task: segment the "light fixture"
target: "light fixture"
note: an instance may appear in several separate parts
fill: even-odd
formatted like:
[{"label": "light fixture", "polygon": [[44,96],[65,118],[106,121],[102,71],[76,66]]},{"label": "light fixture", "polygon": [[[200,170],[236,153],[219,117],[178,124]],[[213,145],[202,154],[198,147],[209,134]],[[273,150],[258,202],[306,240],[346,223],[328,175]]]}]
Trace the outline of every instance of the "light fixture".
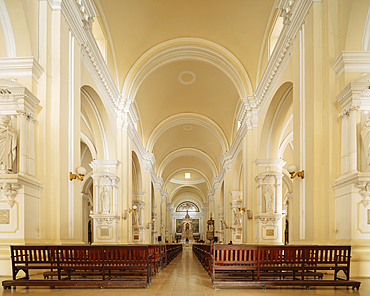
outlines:
[{"label": "light fixture", "polygon": [[150,228],[150,224],[154,224],[155,220],[154,218],[152,221],[148,222],[147,227],[145,228],[149,229]]},{"label": "light fixture", "polygon": [[247,217],[248,219],[252,219],[252,215],[250,210],[247,210]]},{"label": "light fixture", "polygon": [[77,174],[74,174],[70,172],[70,180],[76,179],[76,178],[80,180],[81,181],[83,181],[83,177],[84,177],[86,173],[86,169],[82,167],[78,167],[76,170]]},{"label": "light fixture", "polygon": [[298,176],[298,177],[302,177],[300,178],[304,179],[304,170],[296,172],[297,171],[297,167],[293,164],[292,164],[288,166],[287,169],[290,175],[291,175],[291,179],[293,179]]},{"label": "light fixture", "polygon": [[137,210],[137,206],[135,205],[133,205],[131,210],[129,207],[129,212],[136,212]]},{"label": "light fixture", "polygon": [[227,230],[229,228],[224,220],[221,219],[221,223]]},{"label": "light fixture", "polygon": [[185,177],[186,179],[190,179],[190,173],[185,173]]}]

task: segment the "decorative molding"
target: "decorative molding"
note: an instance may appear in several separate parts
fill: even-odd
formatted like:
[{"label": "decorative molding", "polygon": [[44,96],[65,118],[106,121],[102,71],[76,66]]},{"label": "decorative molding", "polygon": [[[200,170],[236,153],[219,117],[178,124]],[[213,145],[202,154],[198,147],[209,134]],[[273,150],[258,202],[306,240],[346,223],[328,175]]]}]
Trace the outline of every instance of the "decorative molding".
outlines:
[{"label": "decorative molding", "polygon": [[40,64],[32,57],[9,57],[5,58],[0,58],[0,78],[24,78],[33,77],[36,81],[40,78],[44,71]]},{"label": "decorative molding", "polygon": [[[4,0],[0,0],[0,25],[2,29],[4,41],[5,48],[7,57],[15,58],[17,56],[16,52],[16,48],[14,35],[10,18]],[[0,64],[0,69],[2,68]]]},{"label": "decorative molding", "polygon": [[155,143],[161,135],[169,129],[176,126],[190,124],[194,125],[198,125],[207,129],[215,136],[220,144],[222,151],[225,152],[229,149],[228,141],[222,129],[218,126],[216,122],[207,117],[203,115],[192,113],[181,113],[169,117],[156,126],[149,136],[147,144],[147,151],[153,151]]},{"label": "decorative molding", "polygon": [[370,72],[370,51],[342,51],[332,64],[333,69],[334,69],[338,76],[337,75],[338,79],[343,73],[348,72],[359,72],[361,73],[366,72]]},{"label": "decorative molding", "polygon": [[163,159],[159,166],[157,171],[159,176],[162,176],[162,174],[167,165],[176,158],[185,156],[189,155],[200,158],[202,160],[208,165],[214,175],[218,174],[217,173],[217,167],[216,165],[210,156],[204,152],[198,149],[192,148],[181,148],[170,153]]},{"label": "decorative molding", "polygon": [[266,103],[280,78],[292,55],[293,42],[304,21],[305,18],[312,4],[312,0],[294,0],[296,1],[280,0],[277,6],[285,7],[285,10],[289,7],[289,12],[285,11],[286,17],[289,17],[289,22],[284,25],[281,33],[274,50],[267,65],[254,95],[260,113]]},{"label": "decorative molding", "polygon": [[48,0],[48,2],[49,4],[52,9],[52,10],[56,10],[57,11],[62,9],[62,0]]},{"label": "decorative molding", "polygon": [[206,182],[203,177],[191,178],[190,179],[180,178],[175,177],[170,180],[171,183],[185,185],[194,185],[204,183]]},{"label": "decorative molding", "polygon": [[[178,77],[178,81],[182,84],[186,86],[193,84],[196,80],[196,76],[194,72],[190,71],[183,71],[179,73]],[[192,78],[191,80],[187,82],[182,79],[182,76],[185,74],[189,74],[193,77]]]},{"label": "decorative molding", "polygon": [[178,38],[164,42],[155,46],[142,55],[132,67],[125,80],[122,92],[127,97],[129,101],[133,101],[140,85],[148,75],[158,68],[174,61],[189,60],[195,60],[209,63],[215,66],[225,73],[231,80],[234,84],[238,92],[240,97],[246,97],[247,93],[246,84],[248,87],[248,92],[252,94],[252,85],[246,71],[238,59],[228,50],[216,43],[199,38],[187,38]]},{"label": "decorative molding", "polygon": [[337,101],[341,104],[342,111],[343,110],[342,115],[346,115],[347,112],[358,106],[358,110],[363,111],[370,111],[370,88],[369,90],[370,82],[370,74],[366,74],[349,83],[336,97]]},{"label": "decorative molding", "polygon": [[18,193],[18,189],[22,188],[21,187],[21,185],[17,183],[11,183],[5,182],[1,184],[0,185],[0,200],[3,200],[7,202],[11,209],[13,207],[15,203],[15,199]]}]

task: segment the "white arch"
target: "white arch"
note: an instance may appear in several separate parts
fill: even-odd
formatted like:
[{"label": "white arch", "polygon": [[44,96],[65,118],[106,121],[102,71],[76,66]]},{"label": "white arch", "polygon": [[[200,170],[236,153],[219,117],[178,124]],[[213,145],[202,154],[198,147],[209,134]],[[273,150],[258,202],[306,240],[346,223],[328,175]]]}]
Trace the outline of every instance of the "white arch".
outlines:
[{"label": "white arch", "polygon": [[[189,201],[194,203],[199,208],[199,212],[197,213],[201,213],[203,206],[200,201],[201,201],[199,197],[195,194],[190,192],[188,193],[183,193],[177,196],[173,203],[173,206],[176,214],[180,212],[176,212],[176,208],[182,203],[186,201]],[[182,200],[183,196],[191,197],[188,199],[183,199]]]},{"label": "white arch", "polygon": [[[204,195],[202,191],[198,188],[191,186],[185,186],[183,187],[179,187],[174,190],[171,194],[169,198],[169,202],[173,204],[174,208],[176,208],[180,202],[184,202],[181,199],[182,196],[187,195],[195,196],[198,200],[196,203],[200,210],[203,206],[203,204],[206,200]],[[187,191],[182,193],[178,195],[176,195],[180,190],[185,189],[183,188],[195,189],[196,191],[199,195],[190,191]]]},{"label": "white arch", "polygon": [[4,0],[0,0],[0,24],[2,28],[4,39],[5,46],[7,57],[16,57],[16,48],[14,35],[12,27],[10,18],[5,4]]},{"label": "white arch", "polygon": [[163,159],[158,168],[158,176],[162,176],[163,172],[165,168],[170,162],[179,157],[188,156],[188,155],[197,157],[201,159],[206,162],[206,163],[210,168],[213,174],[213,176],[217,176],[217,167],[209,155],[202,151],[198,149],[192,148],[180,148],[170,153]]},{"label": "white arch", "polygon": [[266,159],[272,158],[271,157],[271,150],[272,142],[276,125],[278,119],[283,106],[287,98],[293,89],[293,84],[291,84],[284,93],[278,104],[274,113],[273,119],[272,119],[269,131],[266,148]]},{"label": "white arch", "polygon": [[102,142],[103,146],[104,159],[107,160],[109,159],[109,152],[107,138],[102,118],[101,117],[98,109],[94,101],[88,92],[83,88],[81,88],[81,91],[83,95],[84,95],[93,111],[99,127]]},{"label": "white arch", "polygon": [[164,182],[163,188],[166,188],[167,184],[171,179],[175,175],[187,172],[192,172],[197,174],[203,177],[207,185],[207,189],[210,190],[211,186],[211,183],[207,176],[201,171],[197,169],[191,168],[183,168],[176,170],[171,173]]},{"label": "white arch", "polygon": [[147,144],[146,150],[153,153],[154,146],[156,142],[162,134],[171,128],[180,125],[190,124],[197,125],[201,126],[209,130],[217,139],[220,144],[223,153],[229,150],[228,141],[223,131],[214,121],[203,115],[192,113],[183,113],[179,114],[173,115],[164,120],[154,128],[149,137]]},{"label": "white arch", "polygon": [[370,47],[370,5],[369,5],[363,31],[361,47],[362,52],[363,51],[369,51]]},{"label": "white arch", "polygon": [[284,139],[280,144],[278,148],[278,153],[277,158],[282,158],[282,157],[287,145],[291,143],[293,140],[293,131],[291,131]]},{"label": "white arch", "polygon": [[81,131],[80,130],[80,134],[81,138],[85,144],[86,144],[90,151],[92,155],[93,159],[97,159],[97,152],[94,144],[86,134]]},{"label": "white arch", "polygon": [[[206,62],[215,66],[225,73],[235,85],[240,97],[245,98],[249,94],[253,93],[252,85],[248,75],[240,61],[229,51],[225,48],[216,43],[200,38],[178,38],[164,42],[155,46],[142,55],[136,62],[130,70],[125,80],[121,94],[130,101],[134,101],[138,88],[148,75],[158,68],[172,62],[184,60],[193,60]],[[247,93],[246,84],[248,88]]]}]

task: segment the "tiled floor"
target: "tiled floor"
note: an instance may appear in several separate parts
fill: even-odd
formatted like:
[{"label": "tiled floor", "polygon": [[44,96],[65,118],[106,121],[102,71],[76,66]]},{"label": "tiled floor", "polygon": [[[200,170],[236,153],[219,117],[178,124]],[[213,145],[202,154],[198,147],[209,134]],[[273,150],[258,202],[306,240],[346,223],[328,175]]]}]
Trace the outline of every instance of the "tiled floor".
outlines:
[{"label": "tiled floor", "polygon": [[[302,288],[268,288],[264,291],[262,288],[246,289],[225,289],[215,290],[212,286],[211,279],[193,254],[190,248],[184,248],[184,251],[153,279],[150,285],[145,289],[101,289],[97,288],[91,289],[82,288],[78,289],[64,288],[57,288],[52,290],[49,288],[38,288],[32,287],[28,288],[20,288],[9,290],[2,290],[2,295],[42,295],[53,294],[62,296],[67,295],[89,296],[102,295],[123,295],[127,296],[132,295],[146,295],[150,296],[159,295],[167,296],[172,295],[187,295],[191,296],[206,295],[231,295],[235,296],[240,295],[282,295],[286,296],[293,295],[297,295],[301,296],[308,295],[370,295],[370,279],[360,279],[361,285],[359,291],[344,288],[324,287],[313,287],[309,290]],[[0,282],[6,279],[0,277]]]}]

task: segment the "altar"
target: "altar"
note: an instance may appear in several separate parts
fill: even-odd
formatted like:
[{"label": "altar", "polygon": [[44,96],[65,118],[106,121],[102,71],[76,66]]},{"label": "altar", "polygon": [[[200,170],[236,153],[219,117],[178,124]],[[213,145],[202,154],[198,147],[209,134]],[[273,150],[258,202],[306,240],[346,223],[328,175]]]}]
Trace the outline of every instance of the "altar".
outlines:
[{"label": "altar", "polygon": [[181,243],[186,244],[191,244],[194,242],[193,229],[193,220],[188,213],[188,210],[187,213],[185,216],[186,217],[182,219],[182,228]]}]

